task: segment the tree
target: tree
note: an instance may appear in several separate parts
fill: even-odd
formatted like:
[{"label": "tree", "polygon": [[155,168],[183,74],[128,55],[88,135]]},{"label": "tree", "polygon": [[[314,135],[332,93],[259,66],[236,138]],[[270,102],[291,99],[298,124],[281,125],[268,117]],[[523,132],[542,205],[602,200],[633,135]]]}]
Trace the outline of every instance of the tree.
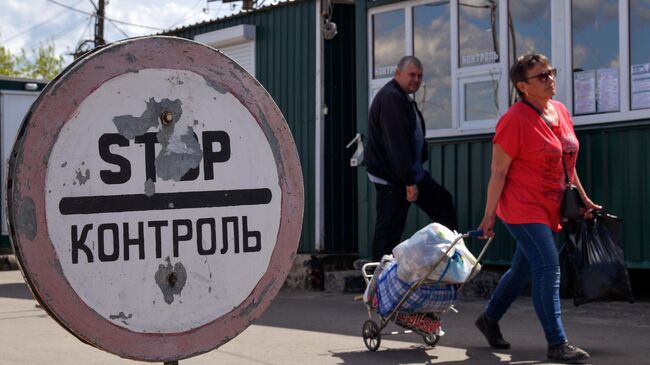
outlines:
[{"label": "tree", "polygon": [[35,56],[33,62],[27,62],[23,68],[24,71],[27,77],[34,78],[40,78],[50,80],[54,78],[59,72],[63,70],[65,63],[63,56],[59,55],[58,58],[55,54],[55,48],[54,44],[50,43],[48,44],[41,44],[38,49],[32,50]]},{"label": "tree", "polygon": [[15,76],[20,76],[19,70],[15,68],[16,62],[16,56],[12,55],[10,51],[1,46],[0,47],[0,75]]},{"label": "tree", "polygon": [[49,80],[55,77],[65,66],[65,61],[62,55],[56,56],[55,51],[55,47],[52,42],[47,44],[40,44],[37,49],[32,49],[32,59],[28,58],[23,48],[20,55],[14,55],[6,48],[0,46],[0,75],[4,75],[18,77],[23,77]]}]

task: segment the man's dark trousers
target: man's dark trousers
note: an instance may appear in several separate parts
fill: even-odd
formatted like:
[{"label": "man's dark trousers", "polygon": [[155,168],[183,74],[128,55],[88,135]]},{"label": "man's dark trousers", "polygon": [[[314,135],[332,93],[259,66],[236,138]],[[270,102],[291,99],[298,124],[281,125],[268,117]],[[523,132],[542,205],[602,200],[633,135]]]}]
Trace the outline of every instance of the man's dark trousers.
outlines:
[{"label": "man's dark trousers", "polygon": [[[406,187],[402,185],[390,185],[374,184],[376,189],[376,210],[377,214],[372,245],[372,261],[379,261],[384,254],[390,254],[392,250],[401,240],[410,204],[406,199]],[[433,222],[437,222],[453,230],[457,229],[456,214],[451,194],[443,187],[431,178],[428,171],[422,180],[417,184],[419,193],[415,204],[426,213]]]}]

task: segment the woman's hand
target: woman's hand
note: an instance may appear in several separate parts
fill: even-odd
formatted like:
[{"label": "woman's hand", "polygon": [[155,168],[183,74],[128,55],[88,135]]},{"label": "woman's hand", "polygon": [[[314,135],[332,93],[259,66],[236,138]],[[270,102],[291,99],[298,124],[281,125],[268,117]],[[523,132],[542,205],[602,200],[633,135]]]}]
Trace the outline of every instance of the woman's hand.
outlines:
[{"label": "woman's hand", "polygon": [[598,205],[593,202],[587,197],[583,198],[583,200],[586,210],[602,210],[602,206]]},{"label": "woman's hand", "polygon": [[494,215],[486,215],[482,220],[478,228],[476,229],[482,230],[483,234],[482,239],[487,239],[493,237],[494,237],[495,234],[493,230],[495,224],[496,218]]},{"label": "woman's hand", "polygon": [[591,219],[593,218],[592,211],[598,211],[603,209],[602,206],[594,203],[587,197],[585,197],[582,199],[585,206],[583,209],[582,214],[583,218],[587,219]]},{"label": "woman's hand", "polygon": [[574,166],[574,184],[577,188],[579,192],[581,198],[584,205],[584,211],[582,211],[583,218],[590,219],[593,217],[589,211],[596,210],[602,210],[602,206],[598,205],[591,201],[582,185],[577,172],[576,168]]}]

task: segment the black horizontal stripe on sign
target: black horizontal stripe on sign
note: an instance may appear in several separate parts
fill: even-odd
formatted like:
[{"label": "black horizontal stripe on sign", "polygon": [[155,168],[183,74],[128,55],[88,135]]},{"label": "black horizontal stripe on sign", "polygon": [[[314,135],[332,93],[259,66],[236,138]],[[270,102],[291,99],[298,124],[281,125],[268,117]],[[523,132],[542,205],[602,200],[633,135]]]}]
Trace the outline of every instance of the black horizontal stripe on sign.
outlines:
[{"label": "black horizontal stripe on sign", "polygon": [[96,196],[66,197],[62,198],[59,204],[59,209],[62,215],[109,213],[139,211],[169,210],[180,209],[223,207],[269,204],[272,197],[271,189],[266,188],[254,189],[226,190],[166,193],[156,193],[150,197],[144,194],[110,195]]}]

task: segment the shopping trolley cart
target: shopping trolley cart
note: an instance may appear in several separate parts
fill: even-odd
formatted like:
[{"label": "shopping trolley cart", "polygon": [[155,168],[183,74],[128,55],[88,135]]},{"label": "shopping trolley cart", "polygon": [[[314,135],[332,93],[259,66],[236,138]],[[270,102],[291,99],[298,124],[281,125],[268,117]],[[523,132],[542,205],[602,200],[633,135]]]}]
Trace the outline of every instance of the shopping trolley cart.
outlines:
[{"label": "shopping trolley cart", "polygon": [[[478,238],[484,235],[480,229],[457,235],[445,252],[421,279],[411,284],[392,311],[388,315],[382,316],[375,305],[366,303],[369,319],[363,323],[362,336],[366,347],[371,351],[376,351],[380,346],[382,336],[410,333],[416,333],[422,336],[425,343],[430,346],[435,346],[444,334],[440,322],[441,314],[450,309],[454,311],[453,303],[464,286],[473,276],[493,237],[489,238],[484,245],[466,280],[460,284],[446,284],[454,286],[449,288],[445,297],[435,311],[415,312],[400,310],[410,296],[424,285],[440,285],[439,283],[431,282],[428,278],[444,260],[462,238]],[[380,262],[373,262],[363,265],[362,274],[367,286],[371,285],[373,278],[377,281],[380,274],[379,270]],[[390,322],[406,329],[402,331],[382,332]],[[373,314],[379,317],[378,323],[373,318]]]}]

